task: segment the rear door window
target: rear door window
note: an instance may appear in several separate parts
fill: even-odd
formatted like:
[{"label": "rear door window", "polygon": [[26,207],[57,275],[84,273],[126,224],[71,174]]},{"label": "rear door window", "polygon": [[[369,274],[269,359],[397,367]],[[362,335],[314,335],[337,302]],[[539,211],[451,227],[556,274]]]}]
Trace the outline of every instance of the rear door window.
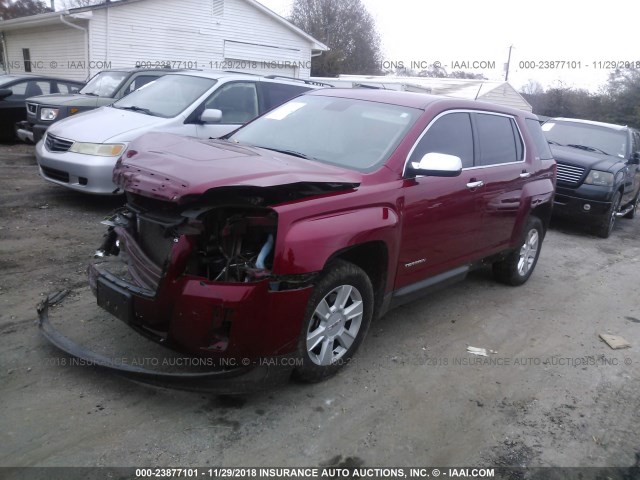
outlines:
[{"label": "rear door window", "polygon": [[517,142],[522,142],[518,133],[514,131],[513,121],[510,117],[499,115],[479,113],[475,115],[475,119],[479,146],[478,166],[485,166],[516,162],[522,160],[522,145],[520,148],[520,157],[518,151]]}]

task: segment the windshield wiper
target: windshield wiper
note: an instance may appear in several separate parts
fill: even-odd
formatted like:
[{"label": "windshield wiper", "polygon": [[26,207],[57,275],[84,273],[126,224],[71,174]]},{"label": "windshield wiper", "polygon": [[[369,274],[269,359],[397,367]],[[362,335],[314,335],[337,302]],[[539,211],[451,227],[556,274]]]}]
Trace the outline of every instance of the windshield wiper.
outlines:
[{"label": "windshield wiper", "polygon": [[611,156],[613,156],[612,155],[598,148],[594,147],[576,144],[567,144],[567,146],[579,149],[595,152],[599,152],[606,155]]},{"label": "windshield wiper", "polygon": [[283,149],[279,149],[270,147],[258,146],[258,148],[260,148],[278,152],[304,159],[311,160],[315,160],[317,159],[313,157],[296,151]]},{"label": "windshield wiper", "polygon": [[558,142],[551,140],[547,140],[548,144],[556,145],[560,146],[564,146]]},{"label": "windshield wiper", "polygon": [[148,109],[136,106],[129,106],[125,107],[114,107],[116,108],[138,112],[153,116],[153,113]]},{"label": "windshield wiper", "polygon": [[85,95],[92,96],[96,96],[96,97],[100,95],[97,94],[92,92],[78,92],[81,93]]}]

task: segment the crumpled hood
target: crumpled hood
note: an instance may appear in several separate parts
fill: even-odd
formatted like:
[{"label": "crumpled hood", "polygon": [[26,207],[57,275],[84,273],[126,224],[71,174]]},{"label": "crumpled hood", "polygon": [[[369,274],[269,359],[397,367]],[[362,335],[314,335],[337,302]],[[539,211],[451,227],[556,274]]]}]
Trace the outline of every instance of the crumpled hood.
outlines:
[{"label": "crumpled hood", "polygon": [[129,192],[178,203],[186,196],[202,194],[213,188],[240,186],[265,187],[302,183],[360,184],[362,174],[350,170],[263,149],[247,147],[220,140],[202,140],[195,138],[168,134],[148,133],[130,144],[129,149],[118,162],[114,171],[114,182]]},{"label": "crumpled hood", "polygon": [[118,142],[128,142],[145,133],[150,129],[166,121],[168,119],[147,115],[142,113],[108,107],[102,107],[95,110],[81,113],[59,121],[49,127],[48,132],[53,135],[75,141],[95,143]]},{"label": "crumpled hood", "polygon": [[42,95],[26,99],[28,103],[34,103],[47,106],[66,106],[89,107],[97,107],[99,97],[81,94],[52,94],[48,95]]},{"label": "crumpled hood", "polygon": [[591,152],[571,147],[555,145],[550,145],[553,156],[557,162],[584,167],[586,169],[594,169],[602,171],[609,171],[614,172],[625,163],[624,159],[595,152]]}]

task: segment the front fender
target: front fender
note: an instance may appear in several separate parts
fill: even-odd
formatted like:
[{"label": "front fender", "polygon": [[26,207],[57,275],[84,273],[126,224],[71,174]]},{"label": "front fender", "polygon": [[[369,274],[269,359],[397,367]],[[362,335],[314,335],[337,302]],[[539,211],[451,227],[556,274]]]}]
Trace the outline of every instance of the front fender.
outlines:
[{"label": "front fender", "polygon": [[279,236],[274,265],[274,271],[280,274],[296,274],[321,271],[334,253],[356,245],[374,241],[381,241],[385,243],[389,253],[398,251],[399,231],[399,216],[392,208],[385,206],[373,206],[366,208],[342,211],[327,215],[300,220],[289,225],[284,236],[280,237],[283,229],[279,226]]}]

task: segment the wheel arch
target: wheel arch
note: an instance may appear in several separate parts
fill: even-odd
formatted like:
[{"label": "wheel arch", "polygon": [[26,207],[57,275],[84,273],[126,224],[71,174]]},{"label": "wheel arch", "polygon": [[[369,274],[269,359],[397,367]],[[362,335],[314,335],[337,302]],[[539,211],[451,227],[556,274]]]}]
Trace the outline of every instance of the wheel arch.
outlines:
[{"label": "wheel arch", "polygon": [[388,276],[390,271],[389,262],[389,252],[387,244],[381,240],[377,240],[350,246],[337,251],[328,258],[323,270],[327,269],[334,260],[341,260],[349,262],[361,268],[367,275],[372,283],[374,295],[374,319],[381,312],[386,289],[389,282]]}]

